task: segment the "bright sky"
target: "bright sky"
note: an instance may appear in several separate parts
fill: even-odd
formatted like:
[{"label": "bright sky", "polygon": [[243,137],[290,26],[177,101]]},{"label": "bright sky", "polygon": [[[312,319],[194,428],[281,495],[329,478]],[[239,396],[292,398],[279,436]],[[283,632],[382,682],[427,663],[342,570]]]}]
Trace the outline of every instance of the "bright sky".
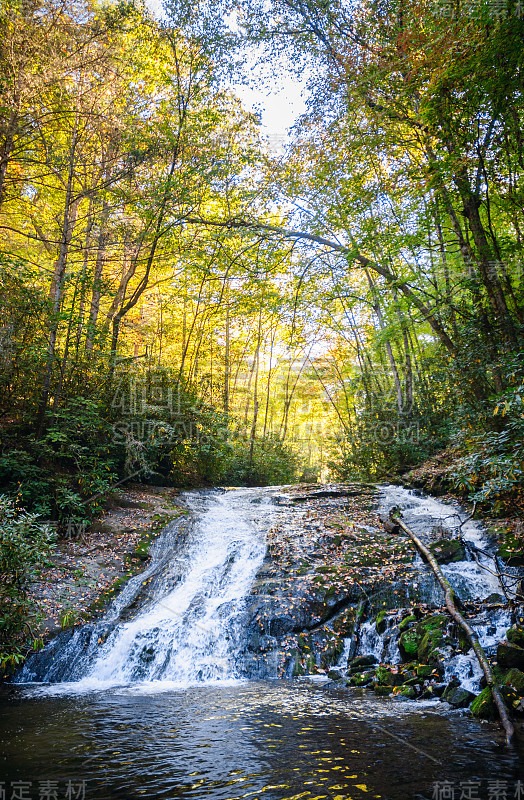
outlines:
[{"label": "bright sky", "polygon": [[[269,137],[272,148],[286,139],[288,130],[305,110],[306,91],[305,86],[306,80],[301,81],[281,68],[271,74],[270,67],[266,66],[264,70],[260,70],[254,60],[251,75],[252,82],[258,83],[257,88],[240,85],[231,85],[232,89],[241,100],[248,111],[258,111],[261,115],[263,132]],[[162,0],[146,0],[147,5],[157,17],[163,17]],[[231,20],[232,28],[236,24]],[[268,82],[273,88],[268,88]],[[261,72],[259,77],[256,72]]]}]

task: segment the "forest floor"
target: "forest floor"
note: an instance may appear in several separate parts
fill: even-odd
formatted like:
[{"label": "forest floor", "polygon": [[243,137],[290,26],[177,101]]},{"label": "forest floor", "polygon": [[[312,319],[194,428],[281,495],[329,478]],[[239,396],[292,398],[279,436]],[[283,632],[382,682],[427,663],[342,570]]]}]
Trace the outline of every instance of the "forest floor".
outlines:
[{"label": "forest floor", "polygon": [[41,567],[30,587],[30,597],[39,609],[42,618],[35,626],[34,634],[47,640],[63,628],[90,619],[101,611],[119,588],[127,579],[141,570],[148,559],[148,546],[153,536],[169,522],[186,512],[175,502],[179,491],[175,489],[136,484],[128,486],[113,496],[106,504],[106,511],[97,519],[77,539],[59,539],[45,567]]}]

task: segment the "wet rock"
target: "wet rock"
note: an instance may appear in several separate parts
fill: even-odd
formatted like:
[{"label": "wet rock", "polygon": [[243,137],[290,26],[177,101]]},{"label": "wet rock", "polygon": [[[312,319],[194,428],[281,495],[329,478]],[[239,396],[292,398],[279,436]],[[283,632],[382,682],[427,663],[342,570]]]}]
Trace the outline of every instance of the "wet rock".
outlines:
[{"label": "wet rock", "polygon": [[340,671],[335,669],[332,669],[328,671],[327,675],[329,679],[334,681],[338,681],[342,680],[343,676],[341,672]]},{"label": "wet rock", "polygon": [[524,697],[524,673],[517,668],[510,669],[505,678],[504,683],[507,686],[511,686],[517,693],[519,697]]},{"label": "wet rock", "polygon": [[497,713],[495,704],[493,700],[492,693],[490,687],[486,687],[472,702],[470,706],[470,710],[473,716],[480,719],[495,720],[497,717]]},{"label": "wet rock", "polygon": [[508,630],[506,635],[508,642],[509,642],[520,647],[524,647],[524,629],[518,626],[514,626]]},{"label": "wet rock", "polygon": [[460,539],[447,539],[436,542],[429,545],[429,549],[432,553],[439,564],[446,564],[458,562],[464,560],[466,555],[464,546]]},{"label": "wet rock", "polygon": [[497,661],[500,666],[510,668],[515,667],[524,671],[524,649],[518,646],[508,642],[509,643],[499,643],[497,649]]},{"label": "wet rock", "polygon": [[473,693],[461,687],[457,687],[453,686],[453,687],[446,689],[442,696],[442,698],[454,708],[467,708],[475,697]]},{"label": "wet rock", "polygon": [[429,678],[433,671],[433,667],[430,665],[423,665],[419,664],[416,669],[416,673],[419,678],[424,679]]},{"label": "wet rock", "polygon": [[411,624],[417,622],[417,618],[414,614],[410,614],[410,615],[404,618],[399,625],[399,630],[400,632],[404,632],[405,630],[411,626]]},{"label": "wet rock", "polygon": [[369,671],[365,672],[357,673],[351,675],[349,681],[349,685],[356,686],[365,686],[369,685],[375,676],[374,671]]},{"label": "wet rock", "polygon": [[422,638],[418,631],[414,628],[410,628],[410,629],[402,633],[399,640],[399,647],[402,657],[406,660],[412,659],[418,652],[418,647]]},{"label": "wet rock", "polygon": [[350,668],[352,672],[361,670],[364,667],[372,666],[376,664],[378,660],[374,655],[365,655],[354,658],[351,662]]},{"label": "wet rock", "polygon": [[376,675],[379,684],[392,687],[402,685],[405,681],[406,677],[404,673],[394,671],[386,667],[378,666],[376,670]]},{"label": "wet rock", "polygon": [[379,613],[376,618],[376,630],[379,635],[381,635],[385,632],[386,628],[386,611],[382,609]]},{"label": "wet rock", "polygon": [[390,686],[386,686],[378,684],[374,686],[374,692],[379,696],[389,696],[390,693],[391,695],[392,687]]},{"label": "wet rock", "polygon": [[444,642],[443,634],[438,630],[427,630],[418,646],[417,653],[419,661],[425,663],[434,664],[438,663],[439,657],[438,647]]},{"label": "wet rock", "polygon": [[503,604],[506,602],[504,597],[500,594],[496,593],[492,593],[482,602],[487,605],[494,604]]},{"label": "wet rock", "polygon": [[408,699],[416,699],[417,695],[417,693],[414,687],[412,686],[405,686],[400,690],[399,694],[404,697]]}]

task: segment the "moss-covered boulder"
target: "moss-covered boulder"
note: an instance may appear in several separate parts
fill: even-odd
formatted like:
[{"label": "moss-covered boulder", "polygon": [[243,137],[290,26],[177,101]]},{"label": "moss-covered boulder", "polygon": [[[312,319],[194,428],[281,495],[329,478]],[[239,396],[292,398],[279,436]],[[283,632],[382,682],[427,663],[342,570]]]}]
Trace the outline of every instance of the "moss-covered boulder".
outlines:
[{"label": "moss-covered boulder", "polygon": [[505,678],[504,683],[507,686],[511,686],[517,693],[519,697],[524,697],[524,673],[517,668],[510,669]]},{"label": "moss-covered boulder", "polygon": [[374,692],[379,696],[387,696],[391,694],[392,688],[391,686],[386,686],[378,684],[377,684],[372,688],[374,688]]},{"label": "moss-covered boulder", "polygon": [[508,630],[506,636],[507,640],[511,643],[524,648],[524,629],[519,626],[514,626]]},{"label": "moss-covered boulder", "polygon": [[417,695],[417,693],[413,686],[405,686],[400,690],[399,695],[404,697],[408,699],[416,699]]},{"label": "moss-covered boulder", "polygon": [[512,668],[514,667],[521,670],[524,670],[524,649],[514,644],[508,642],[506,643],[499,643],[497,650],[497,662],[502,667]]},{"label": "moss-covered boulder", "polygon": [[402,685],[408,676],[401,672],[393,671],[387,667],[381,666],[377,666],[376,673],[377,680],[380,685],[384,685],[392,687]]},{"label": "moss-covered boulder", "polygon": [[375,622],[376,626],[376,630],[379,635],[381,635],[385,632],[386,628],[386,611],[382,609],[377,616]]},{"label": "moss-covered boulder", "polygon": [[503,541],[496,554],[505,561],[508,565],[515,566],[524,566],[524,542],[523,538],[509,531],[504,537]]},{"label": "moss-covered boulder", "polygon": [[428,664],[437,664],[439,657],[438,648],[444,643],[444,636],[440,630],[430,630],[432,629],[426,631],[418,646],[417,653],[419,661]]},{"label": "moss-covered boulder", "polygon": [[464,560],[466,556],[464,545],[460,539],[443,539],[429,545],[429,549],[432,553],[439,564],[444,564],[453,563]]},{"label": "moss-covered boulder", "polygon": [[350,668],[351,672],[356,671],[362,671],[363,668],[373,666],[377,663],[378,659],[373,655],[363,655],[365,656],[360,656],[353,659],[350,664]]},{"label": "moss-covered boulder", "polygon": [[404,660],[410,660],[417,656],[418,651],[418,647],[422,637],[416,628],[410,628],[402,633],[399,640],[399,648],[401,655]]},{"label": "moss-covered boulder", "polygon": [[493,720],[497,719],[497,710],[492,695],[491,689],[488,685],[472,702],[470,708],[472,715],[479,719]]},{"label": "moss-covered boulder", "polygon": [[475,695],[462,687],[451,686],[444,691],[442,698],[454,708],[467,708],[475,697]]},{"label": "moss-covered boulder", "polygon": [[435,630],[439,630],[443,631],[449,623],[450,619],[446,614],[435,614],[422,618],[417,625],[417,631],[422,635],[424,635],[426,631]]},{"label": "moss-covered boulder", "polygon": [[410,627],[417,621],[417,617],[415,615],[411,614],[404,618],[399,625],[399,631],[402,633]]},{"label": "moss-covered boulder", "polygon": [[429,678],[434,671],[432,665],[426,665],[418,664],[416,670],[417,677],[423,680]]},{"label": "moss-covered boulder", "polygon": [[375,676],[375,671],[366,671],[364,672],[358,672],[351,675],[349,679],[349,684],[353,686],[365,686],[369,685]]}]

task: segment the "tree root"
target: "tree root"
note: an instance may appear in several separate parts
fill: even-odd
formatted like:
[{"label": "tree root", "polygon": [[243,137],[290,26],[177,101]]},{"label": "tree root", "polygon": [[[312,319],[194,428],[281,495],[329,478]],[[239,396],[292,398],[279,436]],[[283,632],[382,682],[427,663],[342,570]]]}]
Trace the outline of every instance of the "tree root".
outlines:
[{"label": "tree root", "polygon": [[443,574],[436,560],[431,552],[422,542],[411,529],[406,526],[398,517],[392,516],[391,521],[399,526],[411,539],[421,554],[430,566],[445,593],[445,604],[450,615],[463,630],[475,653],[483,672],[487,684],[490,688],[506,737],[506,744],[511,744],[514,734],[514,729],[505,704],[492,672],[491,668],[484,651],[479,642],[477,635],[461,614],[455,603],[453,590]]}]

